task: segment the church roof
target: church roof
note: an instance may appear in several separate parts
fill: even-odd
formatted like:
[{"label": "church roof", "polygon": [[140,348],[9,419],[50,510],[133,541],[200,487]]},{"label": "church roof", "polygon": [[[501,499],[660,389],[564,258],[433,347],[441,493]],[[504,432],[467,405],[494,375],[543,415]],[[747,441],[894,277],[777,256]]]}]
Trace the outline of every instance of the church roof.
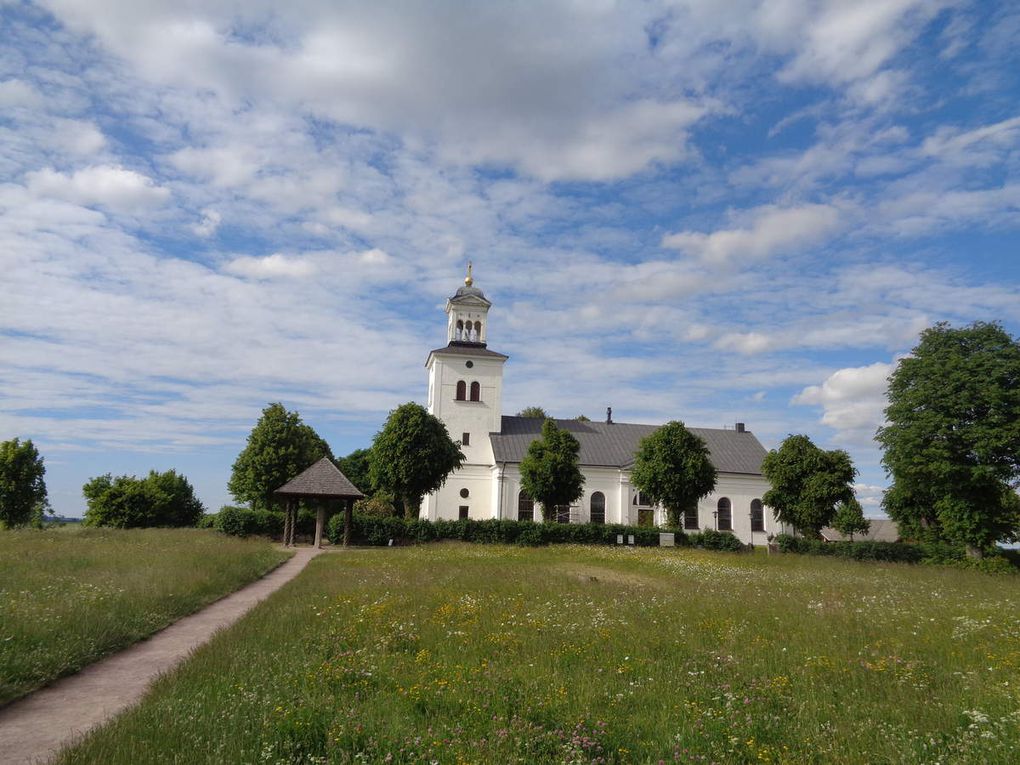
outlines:
[{"label": "church roof", "polygon": [[451,341],[448,346],[430,351],[430,356],[433,354],[448,355],[471,356],[483,358],[491,358],[508,359],[509,357],[503,354],[487,349],[485,344],[465,342]]},{"label": "church roof", "polygon": [[[573,420],[555,420],[558,427],[568,430],[576,437],[580,445],[579,461],[582,466],[627,468],[633,464],[641,440],[655,431],[661,426],[625,423],[586,422]],[[760,475],[762,461],[767,452],[754,435],[748,431],[698,428],[690,427],[690,431],[703,439],[708,446],[713,464],[719,472]],[[543,419],[503,416],[500,433],[489,434],[496,462],[520,463],[531,442],[540,436]]]},{"label": "church roof", "polygon": [[336,466],[328,457],[323,457],[318,461],[275,491],[274,495],[312,498],[316,497],[336,499],[359,499],[365,497]]},{"label": "church roof", "polygon": [[453,297],[449,298],[452,303],[481,301],[485,304],[491,306],[491,302],[484,295],[481,289],[473,286],[466,285],[459,288]]}]

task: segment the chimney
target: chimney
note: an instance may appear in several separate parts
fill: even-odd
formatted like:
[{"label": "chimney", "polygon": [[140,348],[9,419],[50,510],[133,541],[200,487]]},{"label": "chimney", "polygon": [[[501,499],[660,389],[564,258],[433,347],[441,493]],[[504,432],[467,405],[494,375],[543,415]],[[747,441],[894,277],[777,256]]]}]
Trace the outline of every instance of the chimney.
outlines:
[{"label": "chimney", "polygon": [[735,425],[735,429],[737,433],[742,433],[746,432],[745,429],[745,423],[741,422],[737,422]]},{"label": "chimney", "polygon": [[607,407],[606,423],[608,424],[612,424],[613,423],[612,416],[612,409],[611,407]]}]

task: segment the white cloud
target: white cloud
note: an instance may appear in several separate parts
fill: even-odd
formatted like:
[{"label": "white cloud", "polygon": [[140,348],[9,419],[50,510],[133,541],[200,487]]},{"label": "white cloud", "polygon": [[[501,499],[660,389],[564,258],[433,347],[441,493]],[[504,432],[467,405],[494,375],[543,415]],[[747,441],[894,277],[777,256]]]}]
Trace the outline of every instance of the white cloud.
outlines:
[{"label": "white cloud", "polygon": [[819,243],[838,230],[841,224],[840,212],[835,206],[821,204],[811,204],[795,207],[779,207],[771,205],[758,208],[745,214],[750,220],[746,226],[718,230],[710,234],[688,231],[665,235],[661,246],[677,249],[711,264],[723,264],[733,260],[755,260],[769,257],[774,254],[799,250]]},{"label": "white cloud", "polygon": [[766,334],[752,331],[740,333],[728,333],[721,336],[716,342],[716,347],[725,350],[733,350],[743,354],[754,354],[761,353],[774,347],[774,339]]},{"label": "white cloud", "polygon": [[877,362],[867,366],[844,368],[833,373],[820,385],[808,386],[793,398],[793,404],[820,406],[823,411],[821,423],[837,430],[837,440],[852,442],[870,442],[876,430],[883,422],[886,403],[887,380],[895,367],[892,363]]},{"label": "white cloud", "polygon": [[202,211],[202,219],[199,223],[192,226],[192,230],[200,237],[207,238],[216,233],[222,221],[222,215],[214,209],[207,208]]},{"label": "white cloud", "polygon": [[26,180],[29,191],[37,196],[58,198],[86,206],[97,205],[116,212],[139,213],[165,204],[170,199],[170,191],[158,185],[148,176],[117,166],[102,165],[88,167],[70,174],[47,169],[26,173]]},{"label": "white cloud", "polygon": [[0,108],[35,107],[41,106],[44,102],[43,98],[30,84],[18,79],[10,79],[0,82]]},{"label": "white cloud", "polygon": [[316,264],[310,260],[291,257],[276,253],[262,257],[254,257],[246,256],[235,258],[226,264],[225,270],[231,273],[256,279],[293,278],[302,278],[311,276],[318,270]]}]

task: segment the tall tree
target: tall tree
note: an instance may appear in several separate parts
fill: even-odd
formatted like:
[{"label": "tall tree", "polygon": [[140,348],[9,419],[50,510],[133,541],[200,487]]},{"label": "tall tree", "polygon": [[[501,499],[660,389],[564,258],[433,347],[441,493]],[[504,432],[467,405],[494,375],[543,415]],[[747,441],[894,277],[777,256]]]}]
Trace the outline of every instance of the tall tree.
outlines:
[{"label": "tall tree", "polygon": [[43,459],[30,439],[23,441],[16,438],[0,443],[0,527],[12,527],[24,525],[32,521],[34,517],[40,516],[48,506],[47,491],[44,480],[45,468]]},{"label": "tall tree", "polygon": [[356,449],[346,456],[336,460],[337,466],[346,477],[363,493],[368,497],[376,493],[376,487],[372,481],[370,471],[370,449]]},{"label": "tall tree", "polygon": [[542,419],[544,420],[549,418],[549,416],[542,407],[536,406],[528,406],[519,411],[516,416],[521,417],[535,419]]},{"label": "tall tree", "polygon": [[712,462],[708,448],[702,439],[688,430],[682,422],[671,421],[640,442],[631,477],[632,482],[642,493],[662,503],[667,510],[669,526],[680,528],[684,511],[696,507],[699,500],[710,493],[715,488],[717,472]]},{"label": "tall tree", "polygon": [[859,501],[854,498],[849,500],[842,501],[837,507],[831,523],[832,527],[841,534],[849,537],[852,542],[855,533],[866,534],[870,528],[870,521],[863,516],[863,509]]},{"label": "tall tree", "polygon": [[568,430],[558,428],[552,419],[546,419],[543,425],[540,438],[532,441],[520,466],[522,488],[531,497],[540,502],[544,520],[551,520],[556,506],[571,504],[583,494],[584,477],[579,468],[579,442]]},{"label": "tall tree", "polygon": [[267,406],[248,437],[247,445],[234,462],[228,488],[237,501],[249,503],[254,508],[270,509],[274,503],[273,492],[323,456],[334,458],[328,445],[309,425],[304,423],[298,413],[289,411],[280,403],[273,403]]},{"label": "tall tree", "polygon": [[921,333],[920,341],[910,355],[900,360],[889,380],[887,424],[878,430],[877,439],[884,447],[883,464],[894,482],[884,500],[884,507],[905,535],[940,539],[966,546],[970,554],[977,556],[996,542],[1014,539],[1020,531],[1019,501],[1015,490],[1020,482],[1020,344],[997,324],[978,322],[959,329],[942,322]]},{"label": "tall tree", "polygon": [[186,478],[173,469],[162,473],[152,471],[143,479],[125,475],[114,478],[109,474],[93,478],[82,487],[87,503],[84,524],[88,526],[106,526],[120,528],[194,526],[204,513],[204,506],[195,495],[193,488]]},{"label": "tall tree", "polygon": [[442,487],[449,473],[463,465],[464,456],[459,447],[451,438],[443,422],[429,413],[419,404],[409,402],[391,411],[383,428],[375,437],[369,459],[371,479],[378,488],[391,492],[403,500],[406,516],[417,517],[423,496]]},{"label": "tall tree", "polygon": [[762,463],[762,473],[772,486],[762,497],[763,502],[773,508],[777,518],[784,523],[791,525],[804,534],[817,536],[821,528],[831,522],[837,504],[854,498],[852,484],[857,472],[848,454],[841,450],[826,451],[819,448],[806,435],[791,435],[782,442],[779,448],[768,453]]}]

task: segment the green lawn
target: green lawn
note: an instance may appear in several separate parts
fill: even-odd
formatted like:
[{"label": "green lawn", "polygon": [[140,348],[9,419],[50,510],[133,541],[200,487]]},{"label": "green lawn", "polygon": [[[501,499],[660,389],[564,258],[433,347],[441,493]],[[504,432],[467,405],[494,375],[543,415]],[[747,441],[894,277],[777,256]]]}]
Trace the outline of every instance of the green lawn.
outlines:
[{"label": "green lawn", "polygon": [[449,544],[405,549],[363,550],[318,556],[304,573],[162,680],[144,703],[64,755],[63,763],[516,762],[520,763],[671,762],[1014,763],[1020,740],[1020,586],[1017,578],[935,567],[856,563],[812,557],[725,554],[679,549],[519,548]]},{"label": "green lawn", "polygon": [[155,632],[175,620],[261,576],[289,556],[266,542],[242,540],[207,530],[185,529],[118,530],[73,528],[67,529],[0,531],[0,705],[62,676],[76,671],[99,658]]}]

